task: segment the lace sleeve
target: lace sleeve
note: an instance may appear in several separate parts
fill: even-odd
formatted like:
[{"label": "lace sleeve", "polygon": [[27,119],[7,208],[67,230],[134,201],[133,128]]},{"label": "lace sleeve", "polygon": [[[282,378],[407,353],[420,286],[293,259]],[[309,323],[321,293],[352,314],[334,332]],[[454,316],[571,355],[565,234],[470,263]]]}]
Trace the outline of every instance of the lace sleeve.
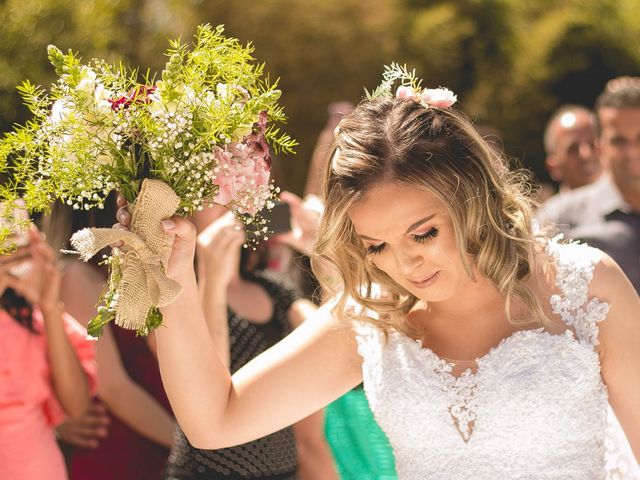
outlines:
[{"label": "lace sleeve", "polygon": [[579,341],[591,344],[594,347],[598,345],[598,323],[605,319],[610,307],[608,303],[600,301],[597,297],[589,295],[589,289],[595,267],[600,260],[602,255],[601,251],[583,244],[574,243],[564,244],[559,243],[560,237],[556,237],[547,244],[547,251],[555,260],[557,270],[556,283],[560,293],[551,296],[550,301],[553,312],[561,317],[565,323],[573,328]]}]

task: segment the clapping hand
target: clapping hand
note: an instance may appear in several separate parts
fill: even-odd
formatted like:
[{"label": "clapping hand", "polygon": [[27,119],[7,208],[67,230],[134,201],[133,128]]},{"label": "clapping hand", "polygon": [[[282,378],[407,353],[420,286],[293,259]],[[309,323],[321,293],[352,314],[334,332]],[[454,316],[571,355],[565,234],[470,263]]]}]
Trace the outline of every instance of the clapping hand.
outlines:
[{"label": "clapping hand", "polygon": [[240,265],[240,249],[245,240],[245,234],[243,228],[237,224],[233,213],[227,212],[214,221],[197,236],[197,252],[201,267],[200,274],[205,275],[206,281],[221,288],[226,289],[234,276],[238,274]]},{"label": "clapping hand", "polygon": [[298,251],[307,255],[311,254],[316,240],[322,209],[321,201],[316,197],[310,196],[303,201],[300,197],[290,192],[284,192],[280,193],[280,200],[289,204],[291,211],[291,217],[292,231],[278,235],[276,238],[286,244]]},{"label": "clapping hand", "polygon": [[22,246],[12,253],[0,256],[0,297],[7,288],[14,288],[18,279],[13,272],[17,269],[22,269],[32,260],[29,246]]},{"label": "clapping hand", "polygon": [[67,419],[63,423],[56,427],[56,433],[59,438],[65,442],[76,447],[90,449],[96,448],[99,444],[100,440],[104,439],[108,433],[108,427],[110,420],[106,412],[106,407],[101,403],[92,403],[85,413],[80,417],[76,419]]},{"label": "clapping hand", "polygon": [[[0,257],[0,291],[4,291],[7,287],[11,287],[33,305],[38,305],[42,311],[51,311],[59,306],[61,276],[55,262],[55,256],[53,251],[45,242],[42,235],[37,229],[33,228],[28,233],[29,245],[21,247],[14,253]],[[11,271],[30,261],[32,266],[23,274],[17,275]]]}]

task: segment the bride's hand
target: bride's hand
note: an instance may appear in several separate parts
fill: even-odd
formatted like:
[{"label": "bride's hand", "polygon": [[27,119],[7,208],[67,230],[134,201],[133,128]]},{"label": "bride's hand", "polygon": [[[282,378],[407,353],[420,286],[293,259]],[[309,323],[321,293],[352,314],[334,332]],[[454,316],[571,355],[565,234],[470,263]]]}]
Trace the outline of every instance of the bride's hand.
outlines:
[{"label": "bride's hand", "polygon": [[[166,275],[170,278],[177,279],[195,275],[194,270],[194,259],[196,243],[196,230],[192,223],[180,216],[174,216],[162,221],[162,229],[168,234],[174,236],[174,240],[172,250],[167,264]],[[131,215],[127,207],[126,199],[119,193],[117,200],[117,204],[119,208],[116,215],[118,223],[113,227],[127,230],[131,220]]]}]

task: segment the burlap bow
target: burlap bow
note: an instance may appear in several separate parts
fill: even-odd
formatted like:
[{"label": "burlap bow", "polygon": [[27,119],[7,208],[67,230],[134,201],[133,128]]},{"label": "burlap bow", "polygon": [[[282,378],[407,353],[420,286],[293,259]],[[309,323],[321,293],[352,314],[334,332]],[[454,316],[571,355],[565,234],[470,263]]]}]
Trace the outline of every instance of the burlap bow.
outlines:
[{"label": "burlap bow", "polygon": [[132,219],[129,231],[101,228],[89,228],[76,232],[71,239],[71,243],[83,260],[87,261],[102,249],[120,241],[124,242],[121,249],[124,253],[123,275],[110,308],[115,308],[116,312],[115,324],[128,329],[139,330],[144,327],[149,310],[153,307],[160,307],[170,304],[180,291],[181,287],[177,282],[165,276],[165,267],[172,248],[173,238],[161,229],[161,221],[172,216],[179,205],[179,199],[173,190],[165,183],[159,180],[145,179],[142,184],[140,192],[135,202],[130,207]]}]

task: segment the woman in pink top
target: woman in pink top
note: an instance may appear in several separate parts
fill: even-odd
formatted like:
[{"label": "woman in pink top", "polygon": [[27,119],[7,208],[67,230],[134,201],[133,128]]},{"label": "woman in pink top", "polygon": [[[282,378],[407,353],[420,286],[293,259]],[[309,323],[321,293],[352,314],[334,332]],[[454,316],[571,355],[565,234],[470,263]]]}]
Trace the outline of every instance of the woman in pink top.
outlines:
[{"label": "woman in pink top", "polygon": [[65,416],[80,417],[89,405],[89,392],[95,380],[92,342],[86,340],[86,331],[71,317],[65,314],[60,300],[60,275],[53,261],[53,253],[37,230],[29,232],[29,244],[8,255],[0,256],[0,480],[63,480],[67,478],[64,461],[55,439],[53,427],[62,421]]}]

